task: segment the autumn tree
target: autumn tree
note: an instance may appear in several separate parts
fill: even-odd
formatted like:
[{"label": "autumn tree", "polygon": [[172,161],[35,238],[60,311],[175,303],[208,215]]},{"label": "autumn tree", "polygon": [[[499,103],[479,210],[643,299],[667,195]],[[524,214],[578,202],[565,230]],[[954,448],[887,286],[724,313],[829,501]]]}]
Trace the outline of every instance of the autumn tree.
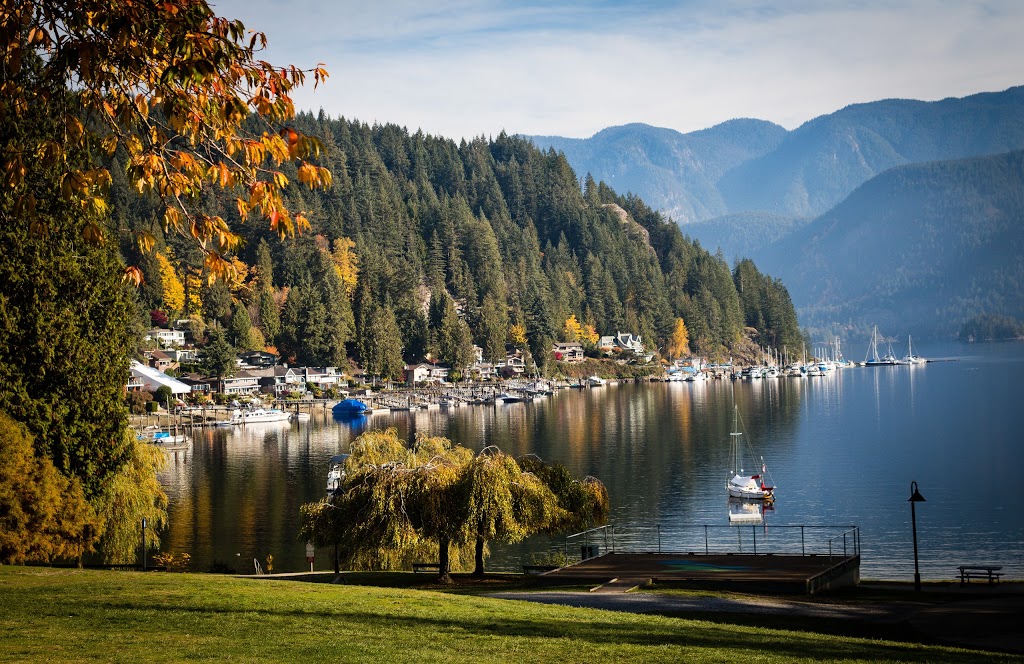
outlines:
[{"label": "autumn tree", "polygon": [[28,562],[46,562],[56,559],[78,559],[92,547],[95,532],[101,527],[102,521],[87,502],[80,483],[59,473],[49,458],[37,456],[34,452],[32,438],[24,426],[17,423],[4,413],[0,413],[0,564],[18,564]]},{"label": "autumn tree", "polygon": [[563,337],[565,342],[571,342],[582,341],[584,334],[584,328],[577,320],[575,315],[571,315],[565,320],[563,328]]},{"label": "autumn tree", "polygon": [[688,354],[689,350],[689,334],[685,322],[680,317],[675,320],[672,334],[669,340],[668,349],[669,356],[673,358],[679,358]]},{"label": "autumn tree", "polygon": [[[137,193],[154,195],[163,203],[162,222],[165,231],[191,237],[203,253],[207,274],[226,277],[233,269],[223,255],[239,247],[239,238],[223,217],[201,212],[201,193],[209,185],[235,195],[235,206],[242,221],[256,212],[282,237],[304,229],[309,224],[301,212],[287,209],[281,193],[290,181],[280,166],[294,161],[298,180],[314,188],[331,185],[331,173],[314,163],[321,145],[285,124],[295,115],[290,91],[305,80],[306,72],[294,67],[276,67],[258,58],[267,41],[263,33],[248,33],[241,22],[217,17],[205,0],[169,0],[165,2],[135,2],[127,0],[4,0],[0,17],[0,68],[4,73],[4,102],[0,107],[0,125],[26,112],[34,105],[50,105],[59,126],[47,134],[8,136],[2,147],[2,160],[14,208],[34,228],[43,221],[39,214],[51,196],[79,206],[88,218],[81,237],[92,244],[105,240],[103,225],[111,174],[99,162],[99,155],[123,152],[128,183]],[[29,186],[33,170],[55,168],[59,189],[40,192]],[[149,231],[138,231],[137,238],[142,249],[150,250],[156,241]],[[51,104],[55,96],[74,89],[74,104]],[[322,67],[311,70],[317,84],[328,75]],[[74,152],[91,155],[85,164],[70,158]],[[138,281],[142,273],[131,267],[125,274]]]},{"label": "autumn tree", "polygon": [[359,265],[358,256],[354,253],[355,242],[347,237],[334,239],[331,255],[337,274],[342,284],[346,296],[351,300],[354,295],[359,273]]}]

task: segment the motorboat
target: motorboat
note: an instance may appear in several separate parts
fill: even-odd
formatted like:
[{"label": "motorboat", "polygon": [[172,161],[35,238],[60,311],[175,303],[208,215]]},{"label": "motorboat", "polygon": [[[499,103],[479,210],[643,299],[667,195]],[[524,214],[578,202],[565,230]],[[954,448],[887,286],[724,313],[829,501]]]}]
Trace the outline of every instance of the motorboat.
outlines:
[{"label": "motorboat", "polygon": [[228,422],[231,425],[238,425],[279,422],[287,422],[290,416],[287,412],[279,409],[275,409],[253,408],[255,409],[238,409],[234,410]]}]

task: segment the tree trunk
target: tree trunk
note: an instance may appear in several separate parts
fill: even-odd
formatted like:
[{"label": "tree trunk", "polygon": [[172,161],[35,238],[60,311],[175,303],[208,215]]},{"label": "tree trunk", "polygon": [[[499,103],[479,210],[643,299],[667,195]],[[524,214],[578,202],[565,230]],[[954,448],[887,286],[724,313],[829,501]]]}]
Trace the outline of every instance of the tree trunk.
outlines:
[{"label": "tree trunk", "polygon": [[339,550],[339,543],[336,541],[334,544],[334,572],[336,575],[340,573]]},{"label": "tree trunk", "polygon": [[450,543],[448,538],[439,538],[439,570],[438,583],[451,584],[452,580],[450,573],[450,560],[449,549]]},{"label": "tree trunk", "polygon": [[485,541],[482,537],[478,536],[476,541],[475,552],[475,568],[473,573],[473,577],[481,578],[485,575],[484,566],[484,559],[483,554]]}]

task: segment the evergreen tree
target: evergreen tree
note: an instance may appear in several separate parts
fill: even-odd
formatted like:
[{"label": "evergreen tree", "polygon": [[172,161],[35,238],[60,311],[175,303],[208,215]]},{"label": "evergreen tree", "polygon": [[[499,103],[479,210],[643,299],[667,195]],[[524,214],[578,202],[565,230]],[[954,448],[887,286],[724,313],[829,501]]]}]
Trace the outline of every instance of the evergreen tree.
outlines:
[{"label": "evergreen tree", "polygon": [[238,351],[246,351],[256,349],[253,340],[251,319],[245,306],[240,302],[236,302],[228,330],[228,339]]},{"label": "evergreen tree", "polygon": [[232,376],[237,368],[237,356],[235,350],[228,341],[224,330],[218,327],[209,329],[207,341],[201,352],[201,361],[206,373],[219,379]]},{"label": "evergreen tree", "polygon": [[271,291],[265,289],[260,292],[258,307],[259,305],[260,328],[268,345],[274,345],[281,328],[280,314]]}]

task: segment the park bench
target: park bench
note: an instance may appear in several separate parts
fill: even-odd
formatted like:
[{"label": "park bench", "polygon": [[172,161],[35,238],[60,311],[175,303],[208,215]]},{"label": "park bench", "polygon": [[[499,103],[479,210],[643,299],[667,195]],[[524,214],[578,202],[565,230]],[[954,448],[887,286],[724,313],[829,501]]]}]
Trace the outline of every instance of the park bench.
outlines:
[{"label": "park bench", "polygon": [[998,571],[1003,568],[1000,566],[993,566],[977,565],[973,566],[967,565],[962,565],[958,567],[961,585],[969,583],[971,579],[987,579],[989,584],[998,583],[1002,573]]},{"label": "park bench", "polygon": [[531,575],[537,575],[560,568],[556,565],[539,565],[523,564],[522,566],[524,574]]},{"label": "park bench", "polygon": [[439,572],[440,570],[440,565],[437,563],[413,563],[413,569],[414,573],[417,573],[430,571]]}]

